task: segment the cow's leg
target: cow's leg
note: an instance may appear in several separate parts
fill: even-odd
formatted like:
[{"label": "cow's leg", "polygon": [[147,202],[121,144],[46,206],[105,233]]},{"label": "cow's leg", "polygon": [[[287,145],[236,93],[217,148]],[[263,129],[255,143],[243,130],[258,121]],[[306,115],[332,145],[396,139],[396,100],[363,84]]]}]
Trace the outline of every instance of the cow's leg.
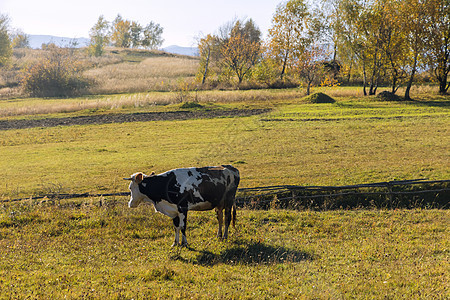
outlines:
[{"label": "cow's leg", "polygon": [[188,210],[183,208],[182,210],[181,208],[181,213],[179,214],[180,218],[180,227],[182,235],[181,246],[187,246],[186,230],[187,224],[187,212]]},{"label": "cow's leg", "polygon": [[[234,225],[234,221],[236,217],[234,200],[235,200],[236,189],[234,189],[227,192],[225,200],[225,225],[223,238],[227,240],[229,227],[230,226],[232,219],[233,221],[233,227]],[[232,218],[232,212],[234,206],[234,214]]]},{"label": "cow's leg", "polygon": [[[177,217],[173,218],[173,222],[175,229],[175,240],[172,246],[178,246],[176,245],[186,246],[187,244],[186,232],[187,218],[187,209],[179,208],[179,212]],[[181,232],[181,245],[180,242],[180,230]]]},{"label": "cow's leg", "polygon": [[180,219],[177,215],[176,217],[172,219],[173,223],[173,226],[175,226],[175,241],[173,242],[172,247],[177,246],[180,242]]},{"label": "cow's leg", "polygon": [[225,225],[223,238],[226,239],[227,239],[228,235],[228,232],[229,226],[231,222],[231,207],[226,207],[225,210]]},{"label": "cow's leg", "polygon": [[222,208],[215,208],[218,222],[218,229],[217,236],[218,238],[222,238],[222,234],[223,218],[223,213]]},{"label": "cow's leg", "polygon": [[172,247],[179,245],[179,240],[180,226],[180,220],[179,216],[175,216],[177,217],[173,218],[173,222],[175,229],[175,239],[173,245],[172,243]]}]

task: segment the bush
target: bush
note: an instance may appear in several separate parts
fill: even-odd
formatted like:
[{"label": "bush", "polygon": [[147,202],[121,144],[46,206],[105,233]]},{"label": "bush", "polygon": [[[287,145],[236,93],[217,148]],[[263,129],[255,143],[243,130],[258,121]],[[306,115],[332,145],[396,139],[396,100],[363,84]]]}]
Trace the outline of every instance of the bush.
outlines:
[{"label": "bush", "polygon": [[82,76],[80,67],[73,56],[68,49],[53,47],[48,50],[48,55],[36,63],[24,69],[21,83],[25,91],[32,96],[43,97],[64,97],[77,95],[89,87],[90,83],[87,79]]}]

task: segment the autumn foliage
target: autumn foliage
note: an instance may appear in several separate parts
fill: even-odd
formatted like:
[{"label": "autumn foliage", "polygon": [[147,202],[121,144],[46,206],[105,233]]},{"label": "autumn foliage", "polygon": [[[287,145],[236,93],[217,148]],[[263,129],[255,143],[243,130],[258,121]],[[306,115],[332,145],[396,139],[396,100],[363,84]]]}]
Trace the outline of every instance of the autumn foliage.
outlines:
[{"label": "autumn foliage", "polygon": [[82,76],[80,65],[70,53],[69,49],[50,47],[45,58],[30,66],[23,70],[22,85],[26,93],[32,96],[43,97],[64,97],[77,95],[89,86],[90,82]]},{"label": "autumn foliage", "polygon": [[203,86],[206,82],[227,83],[236,83],[239,88],[246,82],[268,87],[304,86],[309,94],[311,86],[345,84],[362,84],[364,95],[375,95],[379,86],[390,86],[391,92],[395,94],[400,87],[406,87],[404,98],[410,99],[409,92],[418,75],[427,76],[429,80],[438,83],[440,93],[445,94],[450,86],[447,78],[450,71],[450,0],[398,0],[375,0],[371,1],[357,0],[330,0],[311,2],[304,0],[291,0],[281,2],[274,13],[266,41],[253,40],[244,34],[248,28],[258,28],[253,24],[249,26],[241,20],[218,29],[219,34],[210,34],[199,42],[199,51],[201,58],[201,66],[199,74]]}]

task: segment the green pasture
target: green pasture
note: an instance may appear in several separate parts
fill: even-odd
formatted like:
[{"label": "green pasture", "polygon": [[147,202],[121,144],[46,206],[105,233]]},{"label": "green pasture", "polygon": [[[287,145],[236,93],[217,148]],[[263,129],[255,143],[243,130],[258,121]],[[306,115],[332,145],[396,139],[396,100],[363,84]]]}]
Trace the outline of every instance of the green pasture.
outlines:
[{"label": "green pasture", "polygon": [[[6,198],[22,197],[55,192],[94,193],[126,191],[126,184],[120,179],[138,171],[159,173],[176,167],[232,164],[240,169],[242,178],[241,187],[249,187],[282,184],[313,185],[342,185],[406,179],[449,179],[449,169],[450,121],[447,102],[441,99],[403,103],[380,102],[374,98],[338,99],[335,104],[310,104],[302,102],[301,97],[287,100],[222,103],[203,103],[205,109],[217,109],[257,107],[272,109],[270,113],[249,117],[221,118],[174,121],[162,121],[24,129],[0,131],[0,151],[1,197]],[[124,107],[118,111],[135,112],[155,110],[180,110],[179,105]],[[53,117],[85,114],[112,113],[107,111],[86,111],[46,115]],[[42,118],[47,116],[40,114],[29,118]]]},{"label": "green pasture", "polygon": [[[450,129],[449,98],[442,96],[422,96],[411,102],[383,102],[374,97],[340,96],[335,93],[335,104],[309,104],[295,91],[249,91],[223,92],[215,91],[200,100],[201,110],[269,108],[270,112],[256,116],[69,126],[5,130],[0,132],[0,299],[155,299],[381,299],[446,299],[450,298],[449,275],[449,238],[450,216],[448,210],[369,210],[303,211],[238,209],[236,229],[231,229],[228,242],[215,239],[217,222],[213,211],[189,213],[187,234],[190,248],[170,248],[173,237],[172,221],[145,204],[133,210],[126,207],[128,197],[95,197],[73,200],[31,199],[12,203],[3,200],[58,193],[110,193],[127,191],[127,183],[121,179],[135,172],[162,172],[176,167],[232,164],[241,170],[241,188],[282,184],[311,185],[342,185],[406,179],[449,179]],[[182,110],[174,101],[153,103],[153,95],[136,94],[81,99],[28,99],[0,100],[1,113],[0,120],[10,120],[120,113]]]},{"label": "green pasture", "polygon": [[154,212],[152,208],[144,205],[132,210],[126,207],[126,198],[120,197],[117,204],[104,198],[100,207],[98,199],[87,199],[79,203],[60,203],[56,205],[31,201],[2,206],[0,212],[0,299],[199,299],[446,299],[450,298],[449,275],[449,237],[450,215],[448,210],[377,210],[331,211],[325,212],[273,210],[264,211],[239,209],[237,227],[231,229],[229,241],[219,241],[215,236],[217,223],[214,212],[191,212],[188,217],[188,234],[189,248],[170,248],[174,234],[170,219]]}]

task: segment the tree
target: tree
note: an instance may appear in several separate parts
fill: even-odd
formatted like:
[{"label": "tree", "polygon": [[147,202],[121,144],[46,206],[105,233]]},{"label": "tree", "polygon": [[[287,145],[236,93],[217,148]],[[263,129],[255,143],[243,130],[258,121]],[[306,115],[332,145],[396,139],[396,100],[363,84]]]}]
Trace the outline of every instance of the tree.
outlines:
[{"label": "tree", "polygon": [[131,47],[136,48],[140,46],[141,46],[142,41],[141,34],[142,36],[143,27],[137,22],[133,21],[131,22],[130,31],[130,41]]},{"label": "tree", "polygon": [[0,13],[0,67],[5,65],[9,60],[12,55],[12,47],[10,38],[9,33],[9,20],[7,16],[5,15],[1,15]]},{"label": "tree", "polygon": [[119,14],[113,22],[112,26],[111,41],[113,42],[114,46],[124,48],[129,48],[131,44],[131,22],[127,20],[124,20]]},{"label": "tree", "polygon": [[406,46],[408,50],[407,62],[406,66],[409,78],[407,84],[404,96],[405,100],[410,100],[410,90],[416,73],[421,62],[424,58],[424,54],[426,49],[426,46],[429,41],[427,34],[427,20],[428,16],[425,1],[421,0],[402,0],[399,6],[399,11],[402,18],[402,28],[406,35]]},{"label": "tree", "polygon": [[375,95],[377,90],[381,74],[383,70],[385,63],[382,50],[383,44],[383,34],[386,30],[387,25],[383,12],[385,5],[385,1],[379,1],[375,0],[373,4],[365,7],[362,11],[361,20],[360,24],[367,50],[366,55],[367,53],[369,76],[370,76],[369,80],[370,84],[369,89],[369,95]]},{"label": "tree", "polygon": [[199,55],[200,56],[199,71],[198,73],[201,78],[201,84],[204,85],[208,76],[211,73],[210,68],[212,64],[212,61],[217,61],[218,53],[220,53],[220,44],[217,37],[213,35],[209,34],[205,37],[200,39],[198,43]]},{"label": "tree", "polygon": [[141,41],[141,45],[145,48],[150,49],[156,49],[160,47],[164,41],[162,37],[163,29],[159,24],[152,22],[151,22],[143,28],[143,37]]},{"label": "tree", "polygon": [[96,24],[91,28],[90,33],[90,43],[88,49],[89,53],[94,56],[99,56],[103,55],[104,51],[104,47],[109,43],[109,22],[105,20],[103,16],[100,16]]},{"label": "tree", "polygon": [[260,53],[260,49],[261,45],[260,40],[260,31],[251,19],[244,24],[238,20],[231,31],[230,35],[221,48],[221,56],[222,54],[224,64],[238,76],[238,85],[240,85],[253,66],[257,63]]},{"label": "tree", "polygon": [[246,21],[237,20],[227,23],[219,28],[217,35],[210,34],[205,37],[200,39],[198,45],[200,57],[200,66],[197,77],[204,84],[208,76],[215,75],[220,79],[229,79],[235,74],[238,80],[239,86],[245,78],[250,75],[252,69],[257,63],[261,53],[261,32],[252,19]]},{"label": "tree", "polygon": [[[397,1],[383,0],[374,0],[370,1],[360,0],[355,1],[349,0],[337,0],[336,4],[339,15],[339,20],[335,18],[333,26],[338,38],[338,51],[342,54],[347,53],[347,57],[357,57],[355,64],[362,72],[363,84],[363,89],[364,95],[375,95],[381,77],[385,74],[388,62],[386,58],[386,53],[393,54],[400,48],[392,48],[393,34],[399,32],[393,30],[394,23],[390,23],[388,16],[388,12],[395,9],[391,4]],[[391,59],[396,72],[398,73],[398,69],[396,57],[392,55]],[[395,82],[397,83],[399,74],[395,75]],[[352,51],[352,55],[348,55],[348,49]],[[365,89],[369,85],[369,92]]]},{"label": "tree", "polygon": [[285,84],[278,81],[277,80],[279,76],[278,66],[276,61],[273,58],[266,44],[261,45],[261,56],[258,64],[256,65],[252,75],[253,75],[256,80],[263,83],[269,87],[285,87]]},{"label": "tree", "polygon": [[306,27],[305,21],[309,14],[307,7],[303,0],[289,0],[278,5],[278,6],[272,20],[272,26],[269,30],[269,47],[272,57],[281,67],[279,75],[281,80],[283,80],[286,73],[295,58],[296,54],[297,56],[306,49],[305,42],[304,31]]},{"label": "tree", "polygon": [[388,0],[388,2],[383,7],[382,13],[384,16],[384,21],[385,25],[380,32],[381,46],[383,57],[385,64],[386,74],[391,83],[391,93],[395,94],[398,89],[404,82],[407,76],[405,69],[406,62],[405,57],[407,56],[405,35],[402,29],[401,18],[398,13],[397,5],[396,1]]},{"label": "tree", "polygon": [[231,36],[225,44],[222,49],[221,53],[223,57],[224,63],[235,73],[238,78],[238,84],[240,85],[245,77],[253,66],[256,64],[259,55],[260,49],[259,43],[247,41],[242,34],[238,33]]},{"label": "tree", "polygon": [[428,30],[429,39],[427,57],[428,64],[432,73],[439,83],[439,94],[446,94],[450,86],[450,85],[447,81],[448,75],[450,71],[450,0],[429,0],[427,9],[429,17]]},{"label": "tree", "polygon": [[30,48],[30,43],[29,36],[20,30],[16,30],[12,36],[12,48],[18,49],[25,48]]},{"label": "tree", "polygon": [[312,45],[305,50],[296,58],[294,65],[294,69],[299,76],[304,82],[306,85],[306,94],[310,96],[310,88],[314,81],[318,79],[320,71],[323,71],[323,64],[321,61],[324,55],[324,50],[317,45]]}]

